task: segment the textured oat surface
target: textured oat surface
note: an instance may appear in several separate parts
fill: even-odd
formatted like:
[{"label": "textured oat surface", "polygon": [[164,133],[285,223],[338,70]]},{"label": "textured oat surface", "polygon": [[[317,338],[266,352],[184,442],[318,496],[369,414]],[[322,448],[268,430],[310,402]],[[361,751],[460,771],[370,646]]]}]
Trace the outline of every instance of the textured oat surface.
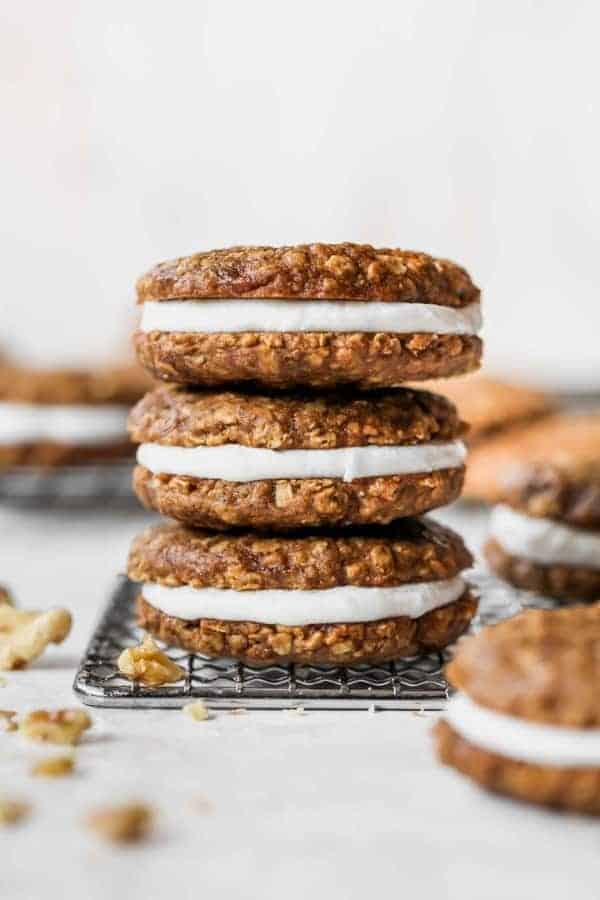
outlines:
[{"label": "textured oat surface", "polygon": [[444,763],[454,768],[489,790],[511,796],[516,799],[555,808],[596,815],[600,814],[600,768],[571,768],[532,764],[518,761],[490,752],[467,741],[442,719],[435,727],[434,736],[438,757]]},{"label": "textured oat surface", "polygon": [[258,332],[202,334],[182,332],[138,332],[133,336],[138,359],[156,379],[178,383],[214,386],[239,382],[252,382],[278,388],[290,388],[299,386],[332,387],[342,384],[353,384],[362,388],[394,387],[405,382],[456,375],[475,370],[479,367],[483,344],[477,336],[424,334],[304,332],[288,333]]},{"label": "textured oat surface", "polygon": [[434,258],[424,253],[348,243],[332,244],[315,244],[282,247],[235,247],[204,252],[158,264],[137,281],[138,301],[196,298],[242,298],[246,297],[369,300],[427,302],[459,308],[479,299],[479,291],[465,270],[450,261]]},{"label": "textured oat surface", "polygon": [[540,417],[549,413],[556,405],[556,401],[549,394],[520,385],[496,380],[478,372],[446,380],[433,381],[422,385],[422,387],[445,396],[455,404],[461,416],[469,425],[468,443],[474,444],[480,439],[521,422],[531,422]]},{"label": "textured oat surface", "polygon": [[367,397],[341,390],[325,394],[295,392],[281,395],[235,391],[193,391],[180,388],[161,387],[146,395],[132,410],[129,421],[130,435],[136,443],[148,442],[185,447],[210,446],[232,444],[280,450],[297,449],[326,449],[351,446],[418,444],[434,440],[449,441],[461,436],[463,428],[452,403],[431,393],[404,389],[372,393]]},{"label": "textured oat surface", "polygon": [[185,649],[213,656],[228,656],[253,664],[309,663],[317,665],[370,663],[375,664],[401,657],[443,648],[452,643],[464,632],[476,611],[477,603],[467,589],[459,600],[414,619],[399,617],[364,623],[312,625],[295,627],[208,619],[189,621],[166,615],[153,607],[140,596],[137,605],[138,622],[144,628],[162,640]]},{"label": "textured oat surface", "polygon": [[600,413],[563,413],[549,416],[531,424],[516,427],[504,433],[499,433],[470,451],[465,494],[491,503],[506,502],[529,515],[553,518],[581,528],[600,528]]},{"label": "textured oat surface", "polygon": [[376,528],[291,536],[259,536],[249,533],[224,535],[189,530],[180,525],[160,524],[147,529],[133,541],[128,564],[128,575],[135,581],[153,581],[172,586],[187,584],[197,587],[211,586],[241,591],[273,588],[294,589],[328,588],[339,585],[381,586],[450,578],[469,566],[472,560],[461,538],[450,530],[428,519],[416,520],[400,520],[384,529]]},{"label": "textured oat surface", "polygon": [[460,642],[454,657],[445,670],[450,682],[482,706],[537,722],[576,727],[599,727],[600,721],[600,604],[567,607],[556,610],[529,610],[469,637]]},{"label": "textured oat surface", "polygon": [[135,364],[109,367],[99,367],[87,370],[63,369],[33,369],[11,364],[0,364],[0,402],[9,402],[51,405],[72,404],[76,405],[121,404],[126,406],[136,402],[154,384],[146,372]]},{"label": "textured oat surface", "polygon": [[459,497],[464,477],[464,467],[441,470],[430,473],[365,478],[350,482],[328,478],[284,479],[255,481],[246,483],[154,473],[138,465],[134,471],[134,490],[143,505],[164,515],[192,526],[226,530],[232,527],[284,530],[313,526],[373,524],[386,524],[400,517],[421,514],[448,504]]},{"label": "textured oat surface", "polygon": [[485,556],[492,570],[501,578],[517,587],[562,600],[566,602],[579,600],[600,601],[600,568],[594,569],[581,566],[570,566],[562,564],[544,565],[523,557],[508,553],[496,539],[489,539],[485,546]]}]

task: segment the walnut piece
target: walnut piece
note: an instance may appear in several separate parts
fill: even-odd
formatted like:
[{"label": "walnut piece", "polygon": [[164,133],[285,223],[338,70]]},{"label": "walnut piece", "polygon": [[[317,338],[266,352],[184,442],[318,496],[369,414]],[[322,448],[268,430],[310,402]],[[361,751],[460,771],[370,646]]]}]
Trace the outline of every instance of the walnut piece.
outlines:
[{"label": "walnut piece", "polygon": [[62,755],[58,756],[54,756],[41,759],[33,765],[30,771],[32,775],[46,777],[61,777],[70,773],[74,770],[75,761],[73,755]]},{"label": "walnut piece", "polygon": [[12,732],[18,730],[18,726],[16,720],[17,711],[9,710],[4,710],[0,709],[0,727],[6,732]]},{"label": "walnut piece", "polygon": [[121,673],[131,680],[138,681],[148,685],[155,686],[178,681],[185,677],[185,671],[168,657],[149,636],[146,636],[142,644],[125,650],[120,655],[118,661],[118,668]]},{"label": "walnut piece", "polygon": [[187,704],[183,708],[183,712],[189,717],[195,721],[207,721],[210,717],[210,713],[204,702],[201,700],[197,700]]},{"label": "walnut piece", "polygon": [[0,796],[0,825],[4,825],[13,824],[17,822],[28,814],[30,810],[30,806],[23,802]]},{"label": "walnut piece", "polygon": [[20,730],[27,737],[35,740],[57,744],[74,745],[78,743],[84,731],[91,727],[92,721],[88,714],[82,709],[61,709],[56,711],[40,710],[33,711],[26,715],[20,724]]},{"label": "walnut piece", "polygon": [[10,670],[23,668],[30,662],[40,656],[50,643],[60,644],[67,637],[71,629],[72,619],[70,613],[64,608],[51,609],[45,612],[21,611],[14,608],[5,589],[0,589],[0,670]]},{"label": "walnut piece", "polygon": [[153,823],[154,813],[149,806],[139,803],[130,803],[125,805],[105,807],[94,811],[87,816],[87,824],[99,835],[105,839],[116,843],[140,841],[146,837]]}]

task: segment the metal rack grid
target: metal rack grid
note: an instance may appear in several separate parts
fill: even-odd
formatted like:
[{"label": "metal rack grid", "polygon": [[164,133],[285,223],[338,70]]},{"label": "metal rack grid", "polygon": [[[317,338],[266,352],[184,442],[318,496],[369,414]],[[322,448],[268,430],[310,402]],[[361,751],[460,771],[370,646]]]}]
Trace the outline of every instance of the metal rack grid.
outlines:
[{"label": "metal rack grid", "polygon": [[28,509],[45,508],[82,508],[106,504],[113,506],[134,506],[135,500],[131,486],[132,462],[125,461],[98,465],[67,466],[54,468],[28,467],[11,468],[0,472],[0,504]]},{"label": "metal rack grid", "polygon": [[[448,697],[448,685],[443,676],[445,654],[435,653],[376,666],[337,667],[289,666],[254,667],[226,659],[213,659],[164,646],[170,657],[187,672],[185,679],[174,685],[151,687],[133,683],[122,677],[115,664],[121,651],[140,642],[143,633],[135,624],[133,606],[137,586],[123,578],[115,591],[94,633],[75,678],[74,690],[83,703],[94,706],[157,708],[180,707],[191,700],[202,698],[212,707],[235,707],[277,709],[299,707],[329,709],[367,709],[371,707],[400,710],[413,709],[442,709]],[[470,579],[482,595],[479,614],[473,624],[474,629],[514,614],[523,607],[518,593],[489,576],[475,573]]]}]

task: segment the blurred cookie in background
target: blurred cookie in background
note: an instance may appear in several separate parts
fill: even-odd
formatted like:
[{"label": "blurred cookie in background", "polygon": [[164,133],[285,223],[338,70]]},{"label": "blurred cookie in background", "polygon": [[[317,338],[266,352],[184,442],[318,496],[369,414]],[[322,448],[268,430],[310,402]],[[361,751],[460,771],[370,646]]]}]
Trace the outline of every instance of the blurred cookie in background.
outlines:
[{"label": "blurred cookie in background", "polygon": [[492,513],[489,538],[485,548],[485,555],[494,571],[502,578],[518,587],[566,600],[600,600],[600,412],[555,414],[496,442],[493,448],[488,448],[488,492],[499,504]]},{"label": "blurred cookie in background", "polygon": [[470,449],[463,498],[493,503],[498,501],[499,493],[496,485],[495,466],[505,455],[505,448],[510,452],[533,423],[555,411],[558,402],[552,395],[526,386],[505,382],[479,373],[442,381],[430,381],[421,386],[447,397],[457,406],[460,416],[470,427],[465,439]]},{"label": "blurred cookie in background", "polygon": [[137,365],[125,364],[88,369],[36,369],[6,360],[0,362],[0,468],[27,466],[51,467],[109,462],[133,456],[134,448],[127,435],[126,421],[129,409],[152,385],[151,379]]}]

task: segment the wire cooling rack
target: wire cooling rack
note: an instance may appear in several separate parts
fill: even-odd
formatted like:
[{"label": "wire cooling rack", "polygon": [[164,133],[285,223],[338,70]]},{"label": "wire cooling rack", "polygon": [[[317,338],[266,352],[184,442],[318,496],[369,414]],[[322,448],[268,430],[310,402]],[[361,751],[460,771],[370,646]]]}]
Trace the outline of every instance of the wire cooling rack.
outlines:
[{"label": "wire cooling rack", "polygon": [[31,467],[21,467],[0,471],[0,505],[28,508],[56,508],[87,507],[109,504],[113,506],[127,506],[135,504],[131,486],[132,462],[124,462],[51,468]]},{"label": "wire cooling rack", "polygon": [[[191,700],[202,698],[212,707],[232,707],[280,709],[293,707],[363,709],[371,707],[393,709],[441,709],[448,697],[448,686],[442,671],[446,654],[434,653],[377,666],[338,667],[284,666],[255,667],[225,659],[212,659],[161,645],[171,658],[185,670],[186,676],[180,683],[153,688],[130,682],[121,676],[115,663],[123,649],[140,643],[144,633],[135,623],[133,605],[138,587],[124,578],[119,584],[90,642],[74,682],[74,691],[85,704],[106,707],[180,707]],[[473,624],[474,629],[515,614],[522,608],[518,593],[491,577],[476,572],[469,578],[481,595],[480,610]]]}]

